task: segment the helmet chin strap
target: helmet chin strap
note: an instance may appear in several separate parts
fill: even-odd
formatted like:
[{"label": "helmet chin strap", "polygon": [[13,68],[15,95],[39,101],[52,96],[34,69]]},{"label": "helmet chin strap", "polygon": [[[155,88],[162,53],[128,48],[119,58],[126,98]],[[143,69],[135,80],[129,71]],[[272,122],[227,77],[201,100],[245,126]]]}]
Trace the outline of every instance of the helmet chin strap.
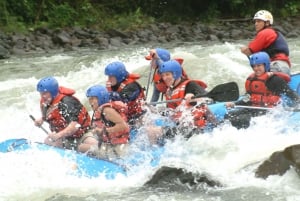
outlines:
[{"label": "helmet chin strap", "polygon": [[[173,84],[172,83],[171,88],[175,88],[173,87],[176,86],[176,81],[178,80],[174,79]],[[177,82],[177,84],[178,84],[178,83]]]},{"label": "helmet chin strap", "polygon": [[175,80],[176,82],[175,78],[171,86],[170,87],[170,88],[174,88],[175,84]]}]

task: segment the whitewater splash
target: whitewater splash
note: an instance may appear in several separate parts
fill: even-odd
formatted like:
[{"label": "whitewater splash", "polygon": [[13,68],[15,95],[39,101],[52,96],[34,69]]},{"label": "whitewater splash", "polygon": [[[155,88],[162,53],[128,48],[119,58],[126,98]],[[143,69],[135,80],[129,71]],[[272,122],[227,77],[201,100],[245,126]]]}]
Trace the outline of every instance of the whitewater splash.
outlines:
[{"label": "whitewater splash", "polygon": [[[231,126],[228,122],[207,134],[194,136],[188,140],[178,137],[171,143],[166,144],[165,151],[157,168],[151,169],[146,164],[132,169],[128,176],[120,175],[114,180],[108,180],[102,175],[96,178],[78,177],[72,174],[72,163],[68,158],[64,158],[51,151],[28,150],[21,154],[11,153],[5,154],[0,152],[0,159],[1,165],[0,200],[44,200],[48,198],[55,200],[55,195],[62,195],[60,199],[72,196],[76,198],[113,200],[117,199],[130,200],[134,198],[138,200],[164,200],[168,199],[179,200],[203,199],[210,200],[240,200],[240,194],[245,195],[245,200],[270,200],[277,198],[281,200],[295,200],[300,197],[299,178],[293,170],[288,171],[284,176],[271,176],[266,180],[259,179],[254,177],[254,171],[257,166],[272,153],[298,142],[299,131],[297,126],[287,127],[286,117],[291,114],[280,110],[280,114],[253,118],[249,129],[243,130],[238,130]],[[142,82],[146,87],[149,71],[149,63],[143,57],[148,54],[148,48],[132,48],[113,52],[103,52],[91,51],[77,55],[75,53],[28,58],[13,58],[5,63],[0,63],[6,70],[1,75],[0,85],[1,111],[0,141],[12,138],[26,138],[30,140],[42,142],[45,137],[45,133],[34,125],[28,114],[39,117],[40,113],[38,106],[39,96],[35,88],[37,82],[42,76],[53,75],[65,86],[75,88],[77,97],[88,107],[85,91],[91,85],[105,83],[104,68],[110,61],[122,60],[131,72],[138,72],[142,74]],[[239,52],[239,44],[226,43],[212,46],[189,45],[178,48],[170,48],[172,56],[182,56],[184,60],[184,66],[192,78],[199,78],[207,82],[209,86],[208,91],[218,84],[234,81],[238,82],[240,89],[244,89],[243,83],[250,71],[246,57]],[[161,166],[181,168],[189,172],[206,174],[223,185],[219,188],[207,188],[203,189],[201,185],[191,195],[188,186],[175,185],[182,187],[183,191],[174,191],[167,193],[158,189],[144,189],[143,186]],[[295,72],[300,65],[300,61],[296,59],[297,50],[291,50],[291,56]]]}]

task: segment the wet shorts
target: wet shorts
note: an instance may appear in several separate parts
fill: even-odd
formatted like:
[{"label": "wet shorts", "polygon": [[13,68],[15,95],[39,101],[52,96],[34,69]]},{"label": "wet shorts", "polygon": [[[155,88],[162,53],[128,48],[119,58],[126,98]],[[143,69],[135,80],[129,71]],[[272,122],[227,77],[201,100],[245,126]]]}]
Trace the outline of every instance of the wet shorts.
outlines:
[{"label": "wet shorts", "polygon": [[64,139],[63,142],[63,148],[67,149],[76,150],[77,150],[78,146],[78,145],[82,144],[85,140],[86,139],[89,137],[93,137],[93,138],[97,139],[96,135],[95,135],[90,131],[86,133],[82,135],[83,136],[79,138],[75,138],[69,137]]}]

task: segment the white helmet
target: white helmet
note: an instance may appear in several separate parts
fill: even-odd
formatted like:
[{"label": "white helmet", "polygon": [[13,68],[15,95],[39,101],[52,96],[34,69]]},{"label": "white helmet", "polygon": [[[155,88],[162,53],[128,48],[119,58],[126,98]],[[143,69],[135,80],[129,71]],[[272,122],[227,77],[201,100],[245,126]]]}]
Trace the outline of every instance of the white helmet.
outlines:
[{"label": "white helmet", "polygon": [[255,13],[253,20],[258,19],[265,21],[269,21],[271,26],[273,23],[273,17],[271,13],[269,11],[265,10],[259,10],[259,11]]}]

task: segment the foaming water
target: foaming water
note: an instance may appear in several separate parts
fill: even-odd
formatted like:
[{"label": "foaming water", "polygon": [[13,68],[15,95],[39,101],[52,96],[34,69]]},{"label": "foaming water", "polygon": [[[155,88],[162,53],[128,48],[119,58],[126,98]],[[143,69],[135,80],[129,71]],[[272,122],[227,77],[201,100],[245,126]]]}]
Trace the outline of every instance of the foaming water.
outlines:
[{"label": "foaming water", "polygon": [[[262,161],[275,151],[281,150],[290,145],[297,143],[300,128],[289,126],[286,118],[291,114],[280,110],[280,116],[277,112],[268,116],[253,118],[250,128],[238,130],[226,123],[206,134],[194,136],[187,141],[179,137],[173,142],[167,144],[159,166],[154,169],[145,164],[133,168],[126,177],[119,174],[115,180],[106,180],[103,174],[96,178],[78,177],[72,174],[73,166],[72,160],[59,156],[56,152],[33,149],[19,153],[0,153],[0,171],[1,175],[0,190],[0,200],[65,200],[69,196],[84,200],[95,200],[99,199],[108,200],[171,200],[241,200],[243,195],[243,200],[275,200],[295,200],[300,197],[299,179],[296,173],[292,170],[283,176],[272,176],[265,180],[254,178],[254,170]],[[0,141],[12,138],[25,138],[35,141],[42,142],[46,134],[40,129],[34,126],[29,114],[40,118],[39,103],[39,95],[36,91],[36,85],[40,78],[49,75],[54,75],[61,85],[75,89],[77,97],[90,109],[84,93],[89,86],[96,84],[105,84],[104,68],[108,63],[118,60],[123,61],[130,72],[140,72],[143,86],[147,86],[149,71],[149,62],[144,59],[149,49],[145,47],[133,47],[115,51],[106,51],[86,50],[79,53],[62,53],[55,55],[47,55],[10,59],[1,62],[0,91],[1,106],[0,129]],[[209,45],[193,44],[186,44],[179,47],[170,47],[171,57],[184,57],[184,67],[191,78],[204,80],[208,85],[208,91],[218,84],[233,81],[237,81],[242,94],[245,79],[251,72],[247,57],[240,53],[239,48],[245,41],[240,42]],[[217,188],[205,188],[199,187],[193,190],[185,185],[183,191],[166,191],[168,183],[165,189],[146,188],[142,185],[162,166],[183,168],[187,171],[207,174],[224,186]],[[299,43],[296,39],[290,41],[293,72],[300,71]],[[151,96],[152,83],[149,89],[148,102]],[[154,113],[147,118],[156,118]],[[255,193],[257,199],[252,199]],[[43,127],[48,129],[47,124]]]}]

